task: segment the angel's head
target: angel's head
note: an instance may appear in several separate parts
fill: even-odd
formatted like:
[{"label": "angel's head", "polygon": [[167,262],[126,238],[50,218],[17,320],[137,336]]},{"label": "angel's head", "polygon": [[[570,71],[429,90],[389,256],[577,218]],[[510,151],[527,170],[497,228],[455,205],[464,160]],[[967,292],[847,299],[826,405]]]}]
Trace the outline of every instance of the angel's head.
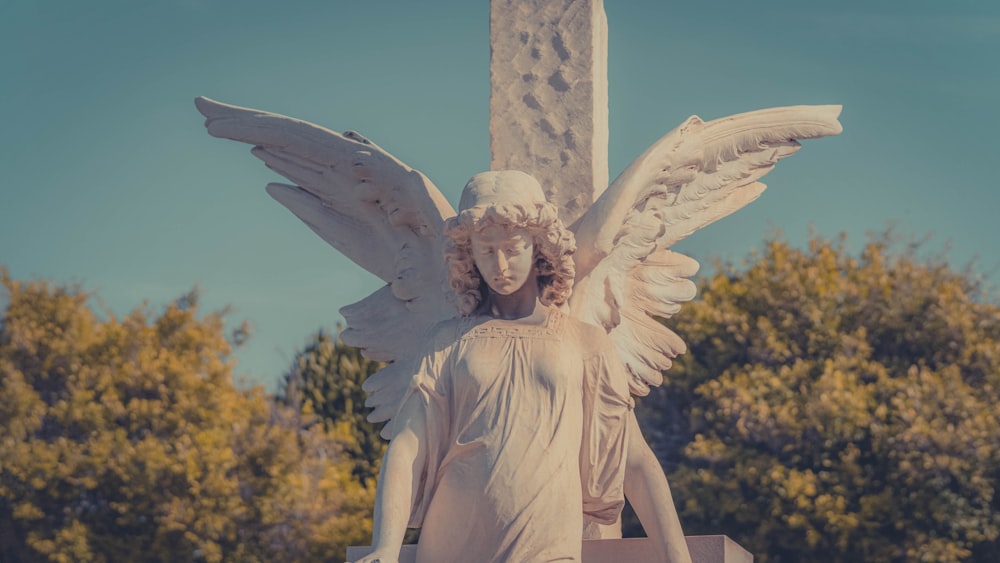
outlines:
[{"label": "angel's head", "polygon": [[505,293],[518,289],[526,280],[535,279],[539,286],[542,304],[562,305],[570,294],[575,273],[572,255],[575,249],[575,239],[559,219],[556,207],[546,201],[539,183],[530,175],[517,171],[494,171],[478,174],[469,181],[463,191],[457,216],[448,220],[445,230],[447,238],[446,255],[449,271],[449,282],[457,297],[457,304],[461,315],[472,315],[479,307],[488,291]]}]

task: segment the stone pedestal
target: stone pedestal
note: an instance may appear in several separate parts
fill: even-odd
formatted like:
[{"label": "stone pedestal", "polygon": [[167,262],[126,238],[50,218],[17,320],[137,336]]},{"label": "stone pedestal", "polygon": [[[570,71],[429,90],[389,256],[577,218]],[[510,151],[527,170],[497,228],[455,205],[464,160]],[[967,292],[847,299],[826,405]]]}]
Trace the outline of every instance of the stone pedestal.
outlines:
[{"label": "stone pedestal", "polygon": [[[638,563],[655,562],[652,545],[647,538],[628,538],[622,539],[588,540],[583,541],[583,563]],[[752,563],[754,556],[724,534],[710,536],[688,536],[686,540],[694,563]],[[354,561],[371,552],[370,546],[350,546],[347,551],[347,561]],[[406,545],[401,551],[399,563],[413,563],[415,559],[416,545]]]}]

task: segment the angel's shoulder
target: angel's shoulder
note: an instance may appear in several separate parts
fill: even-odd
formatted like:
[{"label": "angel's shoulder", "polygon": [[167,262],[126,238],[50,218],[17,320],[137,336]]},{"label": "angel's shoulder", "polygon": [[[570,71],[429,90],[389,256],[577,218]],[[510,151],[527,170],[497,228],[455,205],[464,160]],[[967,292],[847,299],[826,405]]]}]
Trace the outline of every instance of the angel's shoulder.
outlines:
[{"label": "angel's shoulder", "polygon": [[445,344],[456,341],[467,328],[468,322],[465,317],[457,316],[440,321],[431,327],[427,334],[428,341],[438,345]]},{"label": "angel's shoulder", "polygon": [[613,349],[613,344],[610,337],[603,327],[588,323],[561,312],[556,312],[563,317],[560,324],[566,336],[574,339],[585,350],[591,351],[595,353],[603,353]]}]

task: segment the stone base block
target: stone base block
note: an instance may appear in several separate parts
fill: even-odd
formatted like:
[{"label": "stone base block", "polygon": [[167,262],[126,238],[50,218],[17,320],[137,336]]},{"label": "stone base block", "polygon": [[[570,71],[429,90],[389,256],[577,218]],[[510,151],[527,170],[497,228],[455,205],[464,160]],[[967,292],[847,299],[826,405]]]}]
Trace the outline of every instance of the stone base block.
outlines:
[{"label": "stone base block", "polygon": [[[587,540],[583,541],[583,563],[638,563],[655,562],[653,545],[645,538],[627,538],[621,539]],[[724,534],[710,536],[688,536],[686,539],[693,563],[752,563],[754,556]],[[370,546],[350,546],[347,551],[347,561],[354,561],[371,552]],[[401,551],[399,563],[413,563],[415,559],[416,545],[406,545]]]}]

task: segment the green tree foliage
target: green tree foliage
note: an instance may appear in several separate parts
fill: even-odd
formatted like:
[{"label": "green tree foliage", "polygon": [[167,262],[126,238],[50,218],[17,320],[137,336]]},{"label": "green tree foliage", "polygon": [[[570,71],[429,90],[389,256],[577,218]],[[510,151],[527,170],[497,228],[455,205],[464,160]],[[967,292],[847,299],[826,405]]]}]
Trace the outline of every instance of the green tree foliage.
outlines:
[{"label": "green tree foliage", "polygon": [[703,284],[701,300],[686,308],[672,323],[691,348],[669,375],[667,384],[646,400],[639,415],[658,428],[651,439],[664,458],[687,533],[728,533],[765,561],[924,561],[995,560],[1000,519],[1000,344],[1000,310],[970,274],[954,272],[941,259],[921,260],[914,250],[893,254],[885,241],[871,241],[858,257],[849,256],[842,244],[814,238],[805,252],[776,239],[769,242],[762,256],[746,268],[725,267]]},{"label": "green tree foliage", "polygon": [[316,418],[328,429],[348,437],[343,446],[345,455],[354,462],[353,475],[362,483],[374,483],[387,442],[378,436],[382,425],[367,422],[368,409],[364,405],[366,395],[361,387],[366,378],[384,365],[364,358],[359,349],[348,346],[321,330],[314,335],[304,349],[298,353],[278,392],[278,400],[302,413],[306,425]]},{"label": "green tree foliage", "polygon": [[157,316],[142,308],[120,319],[108,314],[103,320],[87,306],[88,295],[75,288],[14,281],[1,269],[6,305],[0,317],[0,561],[292,561],[343,560],[345,544],[368,541],[371,530],[367,518],[374,490],[359,486],[352,474],[353,464],[341,461],[341,443],[351,438],[320,428],[301,431],[287,412],[275,408],[259,389],[241,391],[232,384],[230,353],[221,313],[199,316],[196,295],[186,296]]}]

